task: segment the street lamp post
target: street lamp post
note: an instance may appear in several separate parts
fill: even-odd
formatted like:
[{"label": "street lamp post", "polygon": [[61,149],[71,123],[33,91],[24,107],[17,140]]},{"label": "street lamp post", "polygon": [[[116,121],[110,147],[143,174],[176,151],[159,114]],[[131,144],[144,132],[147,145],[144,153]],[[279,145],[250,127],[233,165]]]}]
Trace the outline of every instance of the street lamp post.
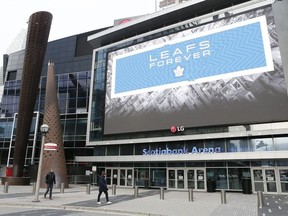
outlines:
[{"label": "street lamp post", "polygon": [[49,126],[46,124],[42,124],[40,128],[40,130],[42,134],[41,147],[39,161],[37,177],[36,185],[35,198],[34,202],[38,202],[40,201],[39,198],[40,182],[41,175],[42,169],[43,154],[44,150],[45,137],[47,132],[49,131]]}]

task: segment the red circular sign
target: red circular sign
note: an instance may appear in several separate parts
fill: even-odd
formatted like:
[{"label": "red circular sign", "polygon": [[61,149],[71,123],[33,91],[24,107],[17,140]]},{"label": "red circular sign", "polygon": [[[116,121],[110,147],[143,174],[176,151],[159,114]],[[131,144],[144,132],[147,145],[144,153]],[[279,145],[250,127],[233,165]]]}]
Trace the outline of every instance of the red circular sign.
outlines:
[{"label": "red circular sign", "polygon": [[177,131],[177,127],[175,126],[171,126],[170,130],[172,133],[176,133]]}]

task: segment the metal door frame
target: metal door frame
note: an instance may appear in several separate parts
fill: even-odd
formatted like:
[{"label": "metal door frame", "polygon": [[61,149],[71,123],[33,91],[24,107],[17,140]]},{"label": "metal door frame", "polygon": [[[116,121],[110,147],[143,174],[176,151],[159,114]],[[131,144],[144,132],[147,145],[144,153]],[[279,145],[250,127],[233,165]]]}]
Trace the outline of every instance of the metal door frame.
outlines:
[{"label": "metal door frame", "polygon": [[[110,184],[106,183],[110,186],[113,186],[111,185],[116,184],[116,186],[127,187],[133,187],[134,185],[134,168],[128,167],[107,167],[105,168],[106,176],[108,170],[111,170]],[[120,170],[125,170],[125,185],[120,185],[120,177],[121,179],[120,173],[121,175]],[[132,186],[128,185],[128,170],[131,170],[131,181],[132,181],[131,185]],[[115,177],[115,173],[116,171],[116,175]],[[107,178],[107,176],[105,177]]]},{"label": "metal door frame", "polygon": [[[252,190],[255,192],[256,192],[255,185],[256,182],[262,182],[263,184],[263,193],[268,194],[279,194],[281,191],[280,183],[279,172],[278,168],[274,167],[254,167],[252,168],[251,169]],[[276,192],[272,192],[268,191],[267,186],[267,182],[275,182],[276,188]],[[275,180],[267,180],[268,177],[266,175],[266,170],[273,170],[275,175]],[[261,170],[262,174],[262,176],[263,180],[255,180],[254,173],[255,170]]]},{"label": "metal door frame", "polygon": [[[187,190],[188,188],[188,170],[193,170],[194,172],[194,188],[193,189],[197,191],[206,191],[207,186],[206,183],[206,168],[196,167],[187,167],[183,168],[179,167],[174,167],[176,168],[167,168],[167,189],[180,190]],[[179,181],[177,173],[178,170],[183,170],[184,176],[183,175],[184,186],[183,188],[179,188],[178,185],[178,181]],[[172,179],[170,178],[169,177],[169,171],[174,171],[174,182],[175,187],[170,187],[169,182]],[[197,183],[199,181],[204,181],[204,189],[199,189]],[[199,176],[197,176],[197,171],[200,171],[198,170],[203,171],[203,179],[199,179],[198,180]]]}]

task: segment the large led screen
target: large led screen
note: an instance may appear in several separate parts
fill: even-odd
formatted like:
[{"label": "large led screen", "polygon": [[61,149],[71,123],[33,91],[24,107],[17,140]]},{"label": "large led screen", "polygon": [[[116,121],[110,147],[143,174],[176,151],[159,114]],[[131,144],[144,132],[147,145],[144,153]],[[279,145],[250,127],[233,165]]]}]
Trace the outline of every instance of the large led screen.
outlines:
[{"label": "large led screen", "polygon": [[217,125],[230,125],[288,120],[287,112],[288,104],[285,82],[275,24],[271,7],[266,7],[206,24],[199,25],[190,29],[141,43],[108,53],[108,62],[105,111],[104,134],[111,134],[148,131],[169,129],[173,125],[187,127],[195,127]]}]

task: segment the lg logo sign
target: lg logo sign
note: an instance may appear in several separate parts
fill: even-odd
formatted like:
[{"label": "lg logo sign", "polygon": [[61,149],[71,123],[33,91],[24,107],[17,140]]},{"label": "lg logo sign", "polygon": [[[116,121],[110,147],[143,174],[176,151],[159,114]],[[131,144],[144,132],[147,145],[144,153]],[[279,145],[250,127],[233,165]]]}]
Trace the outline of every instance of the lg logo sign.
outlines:
[{"label": "lg logo sign", "polygon": [[172,126],[170,129],[171,132],[174,133],[179,132],[183,132],[185,130],[184,126]]}]

